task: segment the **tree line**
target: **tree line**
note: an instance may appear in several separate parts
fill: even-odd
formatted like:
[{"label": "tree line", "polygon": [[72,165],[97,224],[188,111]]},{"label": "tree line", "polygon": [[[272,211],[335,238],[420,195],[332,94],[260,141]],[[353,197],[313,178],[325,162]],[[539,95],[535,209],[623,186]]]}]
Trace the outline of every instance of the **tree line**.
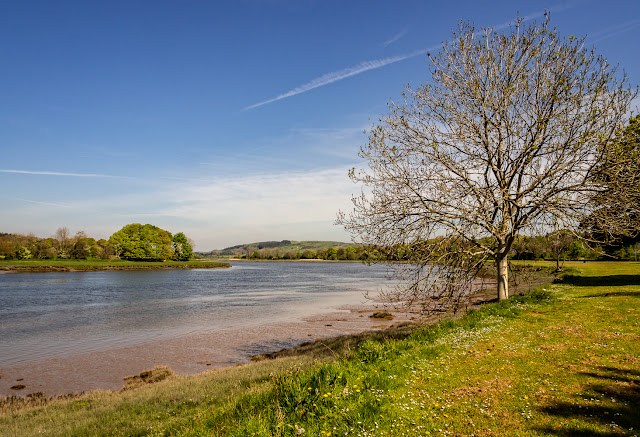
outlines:
[{"label": "tree line", "polygon": [[251,246],[246,248],[247,254],[240,256],[244,259],[292,260],[307,259],[334,260],[359,260],[366,261],[372,255],[363,247],[352,247],[354,246],[336,248],[330,247],[326,249],[320,249],[314,250],[310,249],[300,250],[288,250],[284,251],[277,247],[272,247],[260,248]]},{"label": "tree line", "polygon": [[[518,236],[515,241],[508,255],[509,259],[520,260],[545,260],[561,262],[567,260],[627,260],[636,261],[640,260],[640,237],[606,245],[596,246],[585,244],[584,239],[566,230],[561,230],[543,235],[533,236]],[[422,245],[439,245],[440,241],[435,240],[418,243],[412,245],[404,244],[389,246],[352,246],[344,248],[331,248],[315,250],[282,250],[278,248],[268,248],[246,247],[246,254],[239,257],[242,259],[281,260],[317,259],[322,260],[358,260],[367,262],[390,261],[402,261],[409,262],[420,256]]]},{"label": "tree line", "polygon": [[193,242],[180,231],[174,235],[167,231],[149,224],[142,225],[136,223],[127,225],[112,235],[108,240],[89,237],[84,231],[79,231],[73,235],[67,226],[58,228],[53,236],[45,238],[38,237],[33,234],[22,234],[0,233],[0,260],[55,259],[119,259],[145,261],[153,261],[172,260],[185,261],[191,259],[193,255]]}]

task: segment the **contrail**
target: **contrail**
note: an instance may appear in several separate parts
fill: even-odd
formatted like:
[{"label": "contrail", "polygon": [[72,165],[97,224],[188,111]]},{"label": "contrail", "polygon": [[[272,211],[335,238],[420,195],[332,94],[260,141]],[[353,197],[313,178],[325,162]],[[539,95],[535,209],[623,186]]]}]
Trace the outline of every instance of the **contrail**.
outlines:
[{"label": "contrail", "polygon": [[346,68],[335,72],[328,73],[276,97],[245,107],[244,110],[252,109],[289,97],[294,96],[331,83],[375,69],[404,60],[408,59],[438,48],[439,46],[415,51],[407,54],[375,60],[363,62],[355,66]]},{"label": "contrail", "polygon": [[40,201],[31,200],[27,199],[17,198],[15,199],[18,200],[25,202],[44,205],[60,207],[70,207],[70,205],[61,203],[50,202]]},{"label": "contrail", "polygon": [[408,30],[404,30],[398,33],[388,40],[379,45],[384,48],[385,48],[397,41],[407,34]]},{"label": "contrail", "polygon": [[124,176],[118,176],[98,174],[69,173],[64,172],[42,171],[10,170],[12,169],[0,169],[0,173],[26,174],[33,175],[43,175],[56,176],[79,177],[84,177],[107,178],[131,178]]},{"label": "contrail", "polygon": [[[438,45],[432,47],[415,51],[407,54],[375,60],[363,62],[355,66],[346,68],[338,71],[328,73],[278,96],[255,104],[244,107],[243,110],[249,110],[280,100],[306,92],[316,88],[321,87],[370,70],[376,69],[423,54],[427,52],[439,49],[442,46]],[[549,11],[560,12],[575,6],[576,0],[563,3],[561,3],[549,8]],[[523,21],[529,21],[541,17],[545,15],[545,11],[539,11],[527,15],[523,17]],[[492,28],[496,31],[512,25],[514,21],[510,20]],[[389,44],[403,36],[407,32],[402,32],[389,40]]]}]

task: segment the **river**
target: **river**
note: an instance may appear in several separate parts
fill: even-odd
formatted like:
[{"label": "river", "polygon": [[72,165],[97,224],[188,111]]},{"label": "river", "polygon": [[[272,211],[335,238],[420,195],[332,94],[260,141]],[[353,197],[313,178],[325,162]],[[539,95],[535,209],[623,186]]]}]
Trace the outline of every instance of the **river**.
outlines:
[{"label": "river", "polygon": [[[216,367],[246,362],[251,354],[266,352],[297,344],[306,339],[351,332],[369,328],[361,313],[359,323],[353,324],[353,307],[373,309],[373,303],[364,297],[365,293],[375,294],[385,286],[386,269],[382,266],[369,266],[357,263],[297,262],[237,262],[229,269],[215,269],[7,274],[0,275],[0,394],[17,394],[7,388],[18,380],[32,380],[21,394],[34,391],[61,392],[85,390],[93,388],[117,388],[121,383],[121,373],[137,372],[156,364],[168,364],[181,373],[194,373],[212,365]],[[100,377],[102,373],[94,368],[102,364],[123,368],[117,374]],[[70,368],[74,368],[76,384],[63,382]],[[322,318],[330,315],[332,322],[328,323]],[[51,373],[48,379],[42,373]]]}]

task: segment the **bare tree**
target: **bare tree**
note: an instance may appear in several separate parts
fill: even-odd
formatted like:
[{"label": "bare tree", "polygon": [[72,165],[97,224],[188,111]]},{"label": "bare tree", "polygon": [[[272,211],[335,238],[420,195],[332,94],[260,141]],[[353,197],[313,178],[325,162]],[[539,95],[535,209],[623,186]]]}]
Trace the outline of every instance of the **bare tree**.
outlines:
[{"label": "bare tree", "polygon": [[461,303],[472,290],[477,273],[491,260],[495,263],[498,299],[509,297],[507,256],[517,235],[548,229],[556,222],[563,229],[577,229],[592,207],[589,200],[601,187],[589,176],[611,143],[628,112],[630,103],[637,94],[605,59],[584,47],[584,38],[562,38],[545,23],[525,25],[520,18],[506,31],[500,32],[490,29],[476,30],[472,25],[462,23],[438,54],[430,57],[431,82],[416,89],[407,86],[401,103],[390,102],[389,111],[368,134],[368,144],[361,148],[360,156],[368,162],[368,169],[350,171],[350,179],[367,187],[362,195],[353,199],[354,207],[350,214],[340,213],[337,220],[359,241],[369,245],[411,248],[409,262],[397,265],[396,277],[411,280],[394,292],[397,298],[407,300],[419,299],[431,309],[446,308]]},{"label": "bare tree", "polygon": [[71,233],[68,227],[59,227],[53,237],[56,241],[57,256],[61,258],[68,258],[70,255],[70,250],[73,243],[71,239]]}]

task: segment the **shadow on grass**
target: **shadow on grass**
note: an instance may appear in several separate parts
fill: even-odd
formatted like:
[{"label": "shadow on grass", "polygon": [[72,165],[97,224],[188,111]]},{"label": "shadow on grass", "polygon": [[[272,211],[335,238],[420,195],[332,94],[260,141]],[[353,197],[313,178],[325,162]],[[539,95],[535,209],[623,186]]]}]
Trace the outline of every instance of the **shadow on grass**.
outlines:
[{"label": "shadow on grass", "polygon": [[565,275],[561,281],[563,283],[578,286],[617,286],[640,285],[640,275],[619,275],[597,276],[590,277],[588,276],[583,276]]},{"label": "shadow on grass", "polygon": [[[540,411],[556,418],[567,419],[570,422],[557,427],[541,427],[536,430],[545,434],[564,436],[600,436],[604,437],[626,435],[633,429],[632,435],[640,429],[640,371],[603,366],[598,368],[593,372],[585,372],[581,374],[596,380],[584,386],[581,394],[575,394],[575,402],[556,402],[539,408]],[[600,428],[607,427],[611,431],[596,431],[595,427]]]}]

